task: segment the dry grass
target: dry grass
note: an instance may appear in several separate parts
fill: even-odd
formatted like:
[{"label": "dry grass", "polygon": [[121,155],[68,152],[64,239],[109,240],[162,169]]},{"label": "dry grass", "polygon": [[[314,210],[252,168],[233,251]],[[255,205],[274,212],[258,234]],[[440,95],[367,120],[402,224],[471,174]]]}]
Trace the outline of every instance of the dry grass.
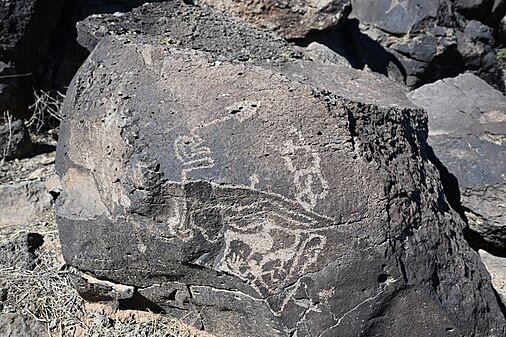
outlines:
[{"label": "dry grass", "polygon": [[34,91],[34,103],[28,108],[34,112],[32,116],[26,123],[27,127],[39,132],[45,127],[51,129],[58,127],[62,119],[61,108],[65,95],[57,91],[53,94],[49,92],[41,91]]},{"label": "dry grass", "polygon": [[146,312],[129,310],[116,310],[113,305],[100,303],[91,304],[84,301],[73,287],[69,275],[70,271],[65,265],[59,251],[59,242],[55,224],[42,223],[37,226],[28,229],[8,228],[2,228],[0,232],[1,236],[0,245],[8,242],[23,234],[30,232],[37,232],[43,235],[45,241],[39,252],[38,258],[39,262],[34,270],[25,270],[10,266],[0,266],[0,288],[8,288],[8,299],[5,303],[4,312],[15,312],[28,315],[45,324],[49,337],[144,337],[199,337],[210,336],[173,318],[163,315]]}]

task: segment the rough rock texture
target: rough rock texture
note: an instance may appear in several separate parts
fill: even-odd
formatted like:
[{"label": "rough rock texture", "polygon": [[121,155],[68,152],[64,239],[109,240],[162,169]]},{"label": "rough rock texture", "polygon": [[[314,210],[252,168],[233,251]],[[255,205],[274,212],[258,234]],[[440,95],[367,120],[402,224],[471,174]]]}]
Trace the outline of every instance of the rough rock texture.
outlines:
[{"label": "rough rock texture", "polygon": [[[458,195],[460,189],[460,202],[463,208],[463,212],[471,229],[486,241],[482,248],[489,250],[494,249],[506,255],[506,97],[473,74],[464,74],[454,78],[446,79],[419,88],[408,95],[412,102],[427,110],[429,117],[429,143],[433,148],[436,155],[447,170],[443,169],[442,176],[448,186],[447,193],[454,194],[457,209],[461,208]],[[457,186],[451,187],[454,178],[459,182]]]},{"label": "rough rock texture", "polygon": [[17,121],[10,122],[10,121],[0,125],[0,160],[2,159],[9,160],[17,158],[23,158],[32,154],[33,149],[33,145],[30,138],[29,132],[22,120],[15,120]]},{"label": "rough rock texture", "polygon": [[471,70],[489,83],[499,87],[503,86],[495,53],[492,47],[494,43],[492,28],[473,20],[468,21],[461,15],[455,12],[451,1],[445,0],[424,1],[420,0],[352,0],[353,12],[349,15],[358,19],[361,24],[360,29],[371,38],[378,42],[396,57],[402,63],[406,76],[405,80],[408,86],[413,88],[447,77],[456,76],[466,70]]},{"label": "rough rock texture", "polygon": [[343,22],[351,11],[351,0],[298,0],[294,1],[280,0],[271,1],[267,0],[246,1],[228,0],[203,0],[203,2],[259,27],[271,30],[288,39],[305,37],[308,33],[314,30],[322,30],[330,27],[337,26]]},{"label": "rough rock texture", "polygon": [[207,331],[222,336],[504,336],[506,323],[483,265],[462,237],[463,224],[445,201],[436,168],[426,159],[426,116],[410,104],[400,89],[385,79],[344,67],[292,61],[268,68],[236,62],[217,62],[223,56],[165,46],[156,38],[140,36],[104,38],[74,79],[67,95],[57,154],[57,170],[63,185],[57,211],[63,255],[67,263],[100,279],[136,288],[134,296],[170,314],[185,317]]},{"label": "rough rock texture", "polygon": [[0,315],[0,335],[4,337],[39,337],[47,335],[47,331],[44,324],[31,317],[24,315],[11,313]]},{"label": "rough rock texture", "polygon": [[23,234],[11,241],[4,242],[0,241],[0,266],[12,266],[18,269],[24,269],[31,270],[35,267],[37,260],[36,250],[43,244],[43,238],[40,234],[34,233],[30,233],[26,234]]},{"label": "rough rock texture", "polygon": [[284,40],[270,33],[253,29],[246,24],[240,23],[220,13],[210,9],[194,7],[175,2],[146,4],[127,13],[92,15],[77,25],[79,43],[91,51],[105,35],[123,35],[129,37],[134,37],[138,35],[147,35],[157,37],[159,46],[179,46],[214,53],[224,60],[233,59],[244,61],[259,62],[283,61],[291,57],[294,52]]},{"label": "rough rock texture", "polygon": [[497,28],[499,25],[501,20],[506,13],[506,1],[502,0],[452,0],[454,4],[455,9],[469,19],[479,20],[480,21],[491,27]]},{"label": "rough rock texture", "polygon": [[319,32],[314,32],[305,38],[296,41],[297,45],[301,47],[306,57],[313,60],[328,63],[344,64],[349,63],[353,68],[380,73],[397,82],[404,83],[406,78],[406,73],[403,66],[396,58],[377,42],[361,32],[359,27],[359,23],[357,19],[349,19],[341,26]]},{"label": "rough rock texture", "polygon": [[491,274],[492,283],[497,292],[500,296],[504,305],[506,306],[506,258],[502,257],[495,256],[483,250],[479,250],[480,257],[485,265],[487,270]]},{"label": "rough rock texture", "polygon": [[17,183],[0,185],[0,225],[14,225],[25,224],[39,220],[43,221],[52,217],[54,198],[52,194],[58,187],[58,182],[52,178],[44,181],[39,180]]},{"label": "rough rock texture", "polygon": [[0,112],[8,110],[13,114],[19,116],[26,116],[28,106],[32,98],[34,84],[33,80],[37,73],[38,67],[45,55],[52,30],[59,18],[63,4],[63,0],[31,0],[27,1],[0,1]]}]

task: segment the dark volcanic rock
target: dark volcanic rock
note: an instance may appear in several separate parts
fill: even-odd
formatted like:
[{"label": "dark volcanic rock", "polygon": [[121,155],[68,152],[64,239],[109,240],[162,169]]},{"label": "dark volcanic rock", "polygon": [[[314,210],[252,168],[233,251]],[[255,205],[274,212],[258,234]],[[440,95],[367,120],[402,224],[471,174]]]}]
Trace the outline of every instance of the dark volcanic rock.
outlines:
[{"label": "dark volcanic rock", "polygon": [[35,233],[29,233],[27,234],[23,234],[13,240],[6,242],[0,243],[0,265],[5,266],[12,266],[18,269],[25,269],[32,270],[37,262],[37,256],[35,253],[38,248],[42,245],[44,241],[42,235]]},{"label": "dark volcanic rock", "polygon": [[315,0],[298,0],[294,1],[278,0],[243,1],[225,0],[203,0],[203,2],[230,14],[235,17],[242,19],[259,27],[268,29],[273,31],[287,39],[300,38],[304,37],[313,30],[323,30],[331,27],[340,25],[346,18],[351,10],[351,0],[327,0],[323,1]]},{"label": "dark volcanic rock", "polygon": [[[451,179],[457,179],[463,211],[471,229],[480,235],[487,243],[482,249],[497,250],[506,255],[506,99],[502,93],[492,88],[482,80],[471,74],[464,74],[455,78],[443,80],[420,88],[410,93],[409,97],[414,103],[427,110],[429,117],[429,143],[433,148],[435,154],[450,173],[442,175],[447,184],[451,184]],[[459,191],[448,191],[458,195]]]},{"label": "dark volcanic rock", "polygon": [[65,120],[62,126],[57,154],[57,170],[63,182],[63,193],[58,199],[57,215],[64,258],[71,267],[92,272],[96,278],[135,287],[137,297],[170,313],[187,317],[206,330],[220,336],[423,336],[505,336],[505,321],[491,287],[489,277],[476,254],[462,238],[463,223],[445,201],[436,168],[426,159],[426,116],[410,104],[400,89],[385,79],[344,67],[291,60],[268,68],[234,61],[222,63],[223,53],[212,54],[175,48],[160,43],[160,37],[105,37],[71,83],[64,106]]},{"label": "dark volcanic rock", "polygon": [[436,0],[432,1],[410,0],[395,1],[391,0],[352,0],[353,12],[349,15],[360,20],[362,32],[381,44],[401,62],[406,75],[406,84],[412,88],[444,78],[456,76],[466,70],[470,70],[491,84],[502,88],[503,84],[496,56],[492,47],[494,43],[491,28],[477,21],[468,21],[461,15],[455,12],[451,0]]},{"label": "dark volcanic rock", "polygon": [[0,125],[0,159],[4,159],[9,160],[17,158],[23,158],[32,154],[33,150],[33,145],[30,138],[29,132],[22,120],[18,120],[11,122],[7,122]]},{"label": "dark volcanic rock", "polygon": [[27,1],[0,1],[0,112],[8,110],[17,117],[26,116],[28,108],[32,98],[34,84],[33,80],[36,75],[38,67],[45,55],[52,30],[59,19],[63,4],[63,0],[31,0]]},{"label": "dark volcanic rock", "polygon": [[282,61],[293,56],[293,51],[285,41],[271,33],[252,29],[249,25],[238,22],[220,13],[210,9],[184,5],[181,1],[174,1],[161,4],[146,4],[127,13],[118,13],[114,15],[93,15],[78,24],[78,41],[90,51],[94,48],[105,35],[119,35],[130,37],[146,35],[156,37],[160,46],[179,46],[213,53],[223,57],[219,58],[225,60],[231,59],[256,62],[261,61]]},{"label": "dark volcanic rock", "polygon": [[496,28],[499,26],[501,20],[506,13],[506,1],[502,0],[452,0],[454,4],[455,9],[469,19],[478,20],[484,23],[489,26]]}]

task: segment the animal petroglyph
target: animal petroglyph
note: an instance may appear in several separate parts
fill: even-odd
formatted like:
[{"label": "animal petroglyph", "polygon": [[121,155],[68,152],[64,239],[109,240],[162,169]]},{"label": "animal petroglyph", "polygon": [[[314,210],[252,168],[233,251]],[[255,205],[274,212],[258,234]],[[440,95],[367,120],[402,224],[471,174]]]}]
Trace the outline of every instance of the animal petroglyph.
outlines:
[{"label": "animal petroglyph", "polygon": [[305,141],[300,131],[293,127],[290,130],[291,138],[283,142],[283,147],[281,148],[282,156],[289,171],[293,173],[293,181],[297,190],[296,195],[296,200],[307,210],[313,210],[317,204],[319,199],[324,199],[328,192],[328,183],[323,176],[321,166],[321,160],[319,156]]},{"label": "animal petroglyph", "polygon": [[224,259],[221,264],[221,269],[239,276],[244,279],[249,280],[259,293],[265,296],[269,289],[275,289],[283,285],[292,278],[305,272],[310,266],[314,266],[326,243],[326,238],[322,230],[311,230],[311,221],[304,223],[290,216],[289,212],[282,210],[257,211],[249,214],[244,208],[241,213],[246,212],[241,216],[225,216],[224,222],[227,227],[224,237],[225,241]]}]

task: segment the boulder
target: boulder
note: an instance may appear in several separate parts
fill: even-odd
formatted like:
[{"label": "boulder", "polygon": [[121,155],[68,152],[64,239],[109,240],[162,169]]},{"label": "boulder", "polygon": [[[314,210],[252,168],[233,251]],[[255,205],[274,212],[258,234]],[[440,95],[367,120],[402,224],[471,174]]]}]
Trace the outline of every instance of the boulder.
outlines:
[{"label": "boulder", "polygon": [[60,17],[63,6],[63,0],[31,0],[27,1],[1,1],[0,6],[0,113],[7,110],[18,117],[26,117],[28,113],[28,107],[33,98],[34,79],[37,75],[38,68],[46,53],[52,31]]},{"label": "boulder", "polygon": [[67,93],[57,153],[57,170],[62,182],[62,195],[57,199],[57,218],[63,254],[67,264],[100,280],[135,288],[132,297],[171,315],[185,317],[199,327],[218,336],[504,336],[506,323],[479,255],[467,246],[462,234],[464,224],[446,202],[436,169],[426,158],[427,119],[423,111],[414,107],[405,97],[403,90],[389,80],[345,67],[289,59],[284,62],[238,62],[229,51],[216,48],[216,53],[205,53],[160,42],[160,36],[139,34],[104,37],[75,77]]},{"label": "boulder", "polygon": [[0,184],[0,225],[19,225],[33,223],[39,221],[45,221],[50,220],[53,216],[54,190],[57,190],[58,181],[54,179],[43,180],[26,181],[18,183]]},{"label": "boulder", "polygon": [[468,20],[454,10],[451,0],[436,0],[432,1],[406,0],[399,1],[387,0],[370,1],[366,0],[352,0],[353,11],[349,16],[359,20],[361,31],[379,43],[397,58],[403,66],[405,75],[405,82],[411,89],[443,78],[456,76],[466,70],[470,70],[491,84],[503,89],[504,84],[501,79],[501,74],[493,47],[494,41],[491,28],[478,21]]},{"label": "boulder", "polygon": [[[407,94],[411,101],[427,110],[429,118],[429,135],[428,142],[443,165],[442,178],[447,186],[447,193],[454,195],[450,198],[455,200],[454,207],[460,209],[467,221],[472,232],[478,235],[482,242],[474,243],[487,250],[499,250],[502,254],[506,254],[506,175],[506,97],[473,74],[462,74],[455,78],[445,79],[422,87]],[[452,184],[452,180],[457,179],[458,185]]]},{"label": "boulder", "polygon": [[315,30],[321,30],[340,25],[346,18],[351,10],[351,0],[327,0],[323,1],[315,0],[298,0],[294,1],[278,0],[272,1],[262,0],[252,1],[222,0],[203,0],[202,2],[212,6],[254,25],[258,27],[267,29],[275,32],[286,39],[303,38],[309,33]]},{"label": "boulder", "polygon": [[0,160],[7,160],[24,158],[33,154],[33,146],[29,132],[22,120],[12,121],[10,120],[0,125]]}]

